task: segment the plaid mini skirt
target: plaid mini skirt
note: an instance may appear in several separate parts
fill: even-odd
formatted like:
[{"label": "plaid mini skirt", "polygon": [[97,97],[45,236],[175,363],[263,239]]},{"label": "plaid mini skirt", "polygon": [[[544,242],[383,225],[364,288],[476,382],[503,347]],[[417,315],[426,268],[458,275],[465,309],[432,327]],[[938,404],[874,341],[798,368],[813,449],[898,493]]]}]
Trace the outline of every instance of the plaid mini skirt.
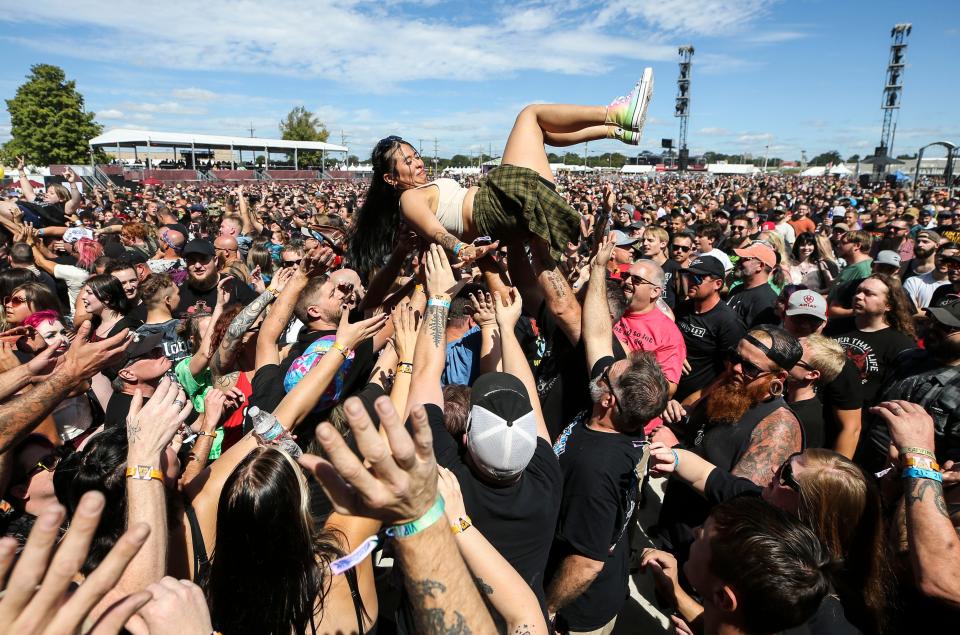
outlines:
[{"label": "plaid mini skirt", "polygon": [[580,216],[556,190],[555,185],[531,169],[512,165],[500,165],[480,181],[473,202],[473,222],[479,234],[489,236],[494,240],[528,239],[531,235],[543,239],[548,246],[552,257],[557,260],[561,259],[568,242],[577,242],[580,230]]}]

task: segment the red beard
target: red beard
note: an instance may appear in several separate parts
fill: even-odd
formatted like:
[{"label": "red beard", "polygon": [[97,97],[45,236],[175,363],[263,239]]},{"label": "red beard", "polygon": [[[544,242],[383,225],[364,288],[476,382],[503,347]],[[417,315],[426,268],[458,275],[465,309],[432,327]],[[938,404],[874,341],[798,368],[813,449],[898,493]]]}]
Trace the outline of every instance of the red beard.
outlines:
[{"label": "red beard", "polygon": [[770,385],[775,379],[772,375],[745,385],[734,383],[725,383],[717,387],[706,396],[706,413],[710,421],[733,424],[740,420],[745,412],[770,396]]}]

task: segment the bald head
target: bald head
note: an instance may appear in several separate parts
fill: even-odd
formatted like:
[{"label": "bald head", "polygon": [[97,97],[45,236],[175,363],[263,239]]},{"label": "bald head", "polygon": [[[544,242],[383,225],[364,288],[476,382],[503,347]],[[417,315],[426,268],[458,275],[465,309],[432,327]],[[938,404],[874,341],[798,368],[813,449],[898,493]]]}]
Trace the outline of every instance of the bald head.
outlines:
[{"label": "bald head", "polygon": [[163,227],[159,233],[162,238],[167,244],[167,246],[179,251],[184,245],[186,241],[186,238],[183,233],[171,228]]}]

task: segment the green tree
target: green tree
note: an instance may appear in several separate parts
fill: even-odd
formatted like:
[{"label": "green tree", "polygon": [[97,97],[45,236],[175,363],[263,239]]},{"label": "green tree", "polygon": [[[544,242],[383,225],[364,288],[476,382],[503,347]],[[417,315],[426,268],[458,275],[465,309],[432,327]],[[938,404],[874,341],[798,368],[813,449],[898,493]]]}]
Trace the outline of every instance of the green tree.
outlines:
[{"label": "green tree", "polygon": [[829,163],[837,164],[842,162],[842,158],[838,151],[834,150],[832,151],[825,152],[814,157],[809,163],[811,166],[825,166]]},{"label": "green tree", "polygon": [[860,155],[858,154],[854,154],[847,158],[847,162],[850,163],[854,163],[859,161],[860,159]]},{"label": "green tree", "polygon": [[474,163],[470,157],[466,155],[460,154],[454,154],[449,160],[449,165],[453,167],[466,167],[470,166]]},{"label": "green tree", "polygon": [[39,165],[86,163],[89,158],[89,140],[102,132],[102,126],[95,122],[95,113],[85,111],[83,97],[77,90],[74,80],[67,80],[64,71],[56,66],[44,64],[33,65],[26,82],[19,87],[14,97],[5,101],[11,122],[11,139],[3,145],[3,155],[10,163],[18,156],[26,156],[28,163]]},{"label": "green tree", "polygon": [[896,156],[897,159],[902,160],[914,160],[918,157],[917,156],[916,154],[901,154]]},{"label": "green tree", "polygon": [[[284,120],[280,122],[279,127],[281,134],[281,138],[286,140],[326,142],[329,137],[329,132],[323,123],[311,112],[302,106],[297,106],[290,111]],[[298,166],[321,166],[322,153],[317,151],[298,151]],[[289,161],[293,163],[293,153],[289,152],[288,157]]]}]

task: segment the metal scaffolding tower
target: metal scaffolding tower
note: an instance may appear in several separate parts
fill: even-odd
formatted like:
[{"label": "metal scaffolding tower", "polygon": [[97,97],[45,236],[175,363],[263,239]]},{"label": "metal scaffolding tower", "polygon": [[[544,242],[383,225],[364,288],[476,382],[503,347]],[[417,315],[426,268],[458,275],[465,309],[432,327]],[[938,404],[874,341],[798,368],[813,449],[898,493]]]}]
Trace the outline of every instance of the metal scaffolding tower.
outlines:
[{"label": "metal scaffolding tower", "polygon": [[679,48],[678,53],[680,57],[679,68],[679,73],[677,81],[677,93],[675,109],[675,116],[680,119],[678,162],[678,170],[683,171],[687,170],[689,159],[689,151],[687,147],[687,135],[690,101],[690,86],[692,57],[694,53],[694,46],[686,45]]},{"label": "metal scaffolding tower", "polygon": [[896,129],[896,116],[900,108],[903,85],[903,77],[905,66],[905,57],[907,46],[906,39],[910,34],[913,26],[909,23],[901,23],[894,26],[891,31],[891,42],[889,59],[885,77],[885,81],[881,108],[884,114],[880,144],[876,149],[872,158],[874,179],[879,181],[887,165],[897,162],[891,158]]}]

